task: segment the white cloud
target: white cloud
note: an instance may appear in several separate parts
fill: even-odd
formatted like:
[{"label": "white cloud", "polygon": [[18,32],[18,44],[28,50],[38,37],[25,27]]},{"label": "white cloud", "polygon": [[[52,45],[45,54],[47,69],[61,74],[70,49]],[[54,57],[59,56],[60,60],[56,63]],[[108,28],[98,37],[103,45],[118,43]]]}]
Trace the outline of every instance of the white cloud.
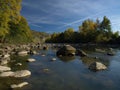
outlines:
[{"label": "white cloud", "polygon": [[[27,19],[31,25],[36,26],[36,27],[41,24],[57,25],[61,26],[58,28],[62,28],[70,26],[74,26],[74,25],[79,23],[88,18],[92,19],[100,17],[100,18],[106,15],[106,16],[110,17],[110,19],[112,23],[113,27],[118,27],[119,25],[120,18],[118,18],[119,16],[120,15],[116,16],[113,14],[118,14],[119,10],[117,11],[114,10],[118,10],[116,9],[120,8],[120,4],[119,6],[120,1],[118,0],[42,0],[35,0],[37,1],[31,0],[23,0],[23,1],[22,5],[28,7],[28,8],[31,12],[30,13],[32,14],[27,14],[27,10],[24,14],[27,18]],[[36,10],[36,14],[35,12]]]},{"label": "white cloud", "polygon": [[29,24],[36,27],[42,28],[42,26],[32,23]]}]

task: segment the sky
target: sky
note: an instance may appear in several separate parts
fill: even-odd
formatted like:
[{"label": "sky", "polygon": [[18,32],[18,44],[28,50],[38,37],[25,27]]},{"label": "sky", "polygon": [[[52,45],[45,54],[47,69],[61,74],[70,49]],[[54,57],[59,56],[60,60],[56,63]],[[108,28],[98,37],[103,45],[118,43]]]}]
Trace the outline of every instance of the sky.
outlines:
[{"label": "sky", "polygon": [[78,28],[84,20],[88,19],[95,20],[98,18],[101,22],[104,16],[107,16],[111,21],[112,30],[115,32],[116,31],[120,31],[120,0],[23,0],[22,4],[22,8],[21,13],[27,20],[29,25],[32,30],[36,30],[37,31],[50,33],[57,32],[62,32],[66,30],[68,29],[66,28],[74,28],[75,31],[78,31],[79,28]]}]

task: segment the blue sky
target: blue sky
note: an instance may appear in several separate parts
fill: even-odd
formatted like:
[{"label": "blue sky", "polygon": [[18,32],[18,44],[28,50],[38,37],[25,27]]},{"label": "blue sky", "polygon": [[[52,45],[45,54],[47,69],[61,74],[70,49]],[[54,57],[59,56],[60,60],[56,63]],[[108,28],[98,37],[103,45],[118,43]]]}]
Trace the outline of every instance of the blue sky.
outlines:
[{"label": "blue sky", "polygon": [[78,30],[78,26],[80,26],[83,21],[87,19],[97,20],[95,19],[97,18],[101,20],[102,20],[103,16],[107,16],[111,21],[112,29],[114,31],[119,31],[120,29],[120,0],[23,0],[22,4],[22,8],[21,13],[27,19],[30,26],[32,30],[34,30],[46,32],[51,33],[56,32],[60,32],[72,27],[73,28],[77,31]]}]

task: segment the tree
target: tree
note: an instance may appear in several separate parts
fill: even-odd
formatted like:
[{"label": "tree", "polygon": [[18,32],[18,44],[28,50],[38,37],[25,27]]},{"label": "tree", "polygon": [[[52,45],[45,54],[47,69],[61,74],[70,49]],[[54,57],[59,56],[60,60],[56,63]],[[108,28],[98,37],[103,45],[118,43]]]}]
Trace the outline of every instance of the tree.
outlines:
[{"label": "tree", "polygon": [[102,34],[103,32],[105,36],[106,34],[107,39],[110,40],[112,35],[111,24],[110,20],[105,16],[104,15],[103,20],[100,25],[100,29],[102,32]]},{"label": "tree", "polygon": [[21,5],[22,0],[0,0],[0,41],[3,42],[7,39],[8,39],[12,38],[11,40],[14,38],[19,36],[19,38],[22,37],[20,38],[24,37],[24,40],[23,38],[22,41],[27,39],[25,37],[31,37],[30,30],[30,29],[25,18],[20,15]]},{"label": "tree", "polygon": [[104,15],[103,20],[100,25],[100,29],[107,32],[111,32],[111,23],[109,19],[105,16]]},{"label": "tree", "polygon": [[74,30],[73,28],[68,28],[64,33],[64,41],[67,42],[72,42],[74,37],[73,38]]},{"label": "tree", "polygon": [[[25,18],[21,16],[21,20],[20,20],[18,24],[17,22],[17,24],[13,22],[14,21],[9,22],[9,25],[10,29],[8,37],[10,38],[8,38],[10,41],[15,40],[16,42],[20,41],[18,42],[23,41],[30,41],[32,36],[31,33],[30,29],[27,22]],[[19,37],[19,41],[18,39]]]}]

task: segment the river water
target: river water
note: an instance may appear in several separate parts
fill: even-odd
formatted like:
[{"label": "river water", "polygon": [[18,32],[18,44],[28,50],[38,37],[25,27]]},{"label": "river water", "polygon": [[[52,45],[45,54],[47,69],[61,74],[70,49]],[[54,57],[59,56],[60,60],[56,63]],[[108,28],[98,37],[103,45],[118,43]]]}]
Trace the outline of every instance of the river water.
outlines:
[{"label": "river water", "polygon": [[[29,85],[19,89],[14,89],[17,90],[120,90],[120,50],[118,49],[115,50],[115,55],[113,56],[109,56],[105,53],[102,53],[93,51],[89,51],[87,52],[89,56],[90,57],[84,57],[82,58],[78,56],[72,57],[68,57],[58,58],[56,55],[56,49],[50,49],[48,50],[38,50],[39,54],[35,55],[22,57],[14,56],[12,58],[13,61],[9,64],[13,71],[26,69],[31,71],[32,75],[28,77],[22,78],[0,78],[0,90],[10,90],[10,85],[15,83],[19,83],[25,81],[29,83]],[[99,61],[103,63],[108,67],[107,70],[95,72],[88,69],[89,64],[94,61]],[[34,58],[37,60],[34,62],[29,63],[25,61],[28,58]],[[16,66],[15,64],[19,62],[23,64],[22,66]],[[56,61],[51,61],[52,58],[56,58]],[[97,59],[93,57],[98,57],[98,59]]]}]

